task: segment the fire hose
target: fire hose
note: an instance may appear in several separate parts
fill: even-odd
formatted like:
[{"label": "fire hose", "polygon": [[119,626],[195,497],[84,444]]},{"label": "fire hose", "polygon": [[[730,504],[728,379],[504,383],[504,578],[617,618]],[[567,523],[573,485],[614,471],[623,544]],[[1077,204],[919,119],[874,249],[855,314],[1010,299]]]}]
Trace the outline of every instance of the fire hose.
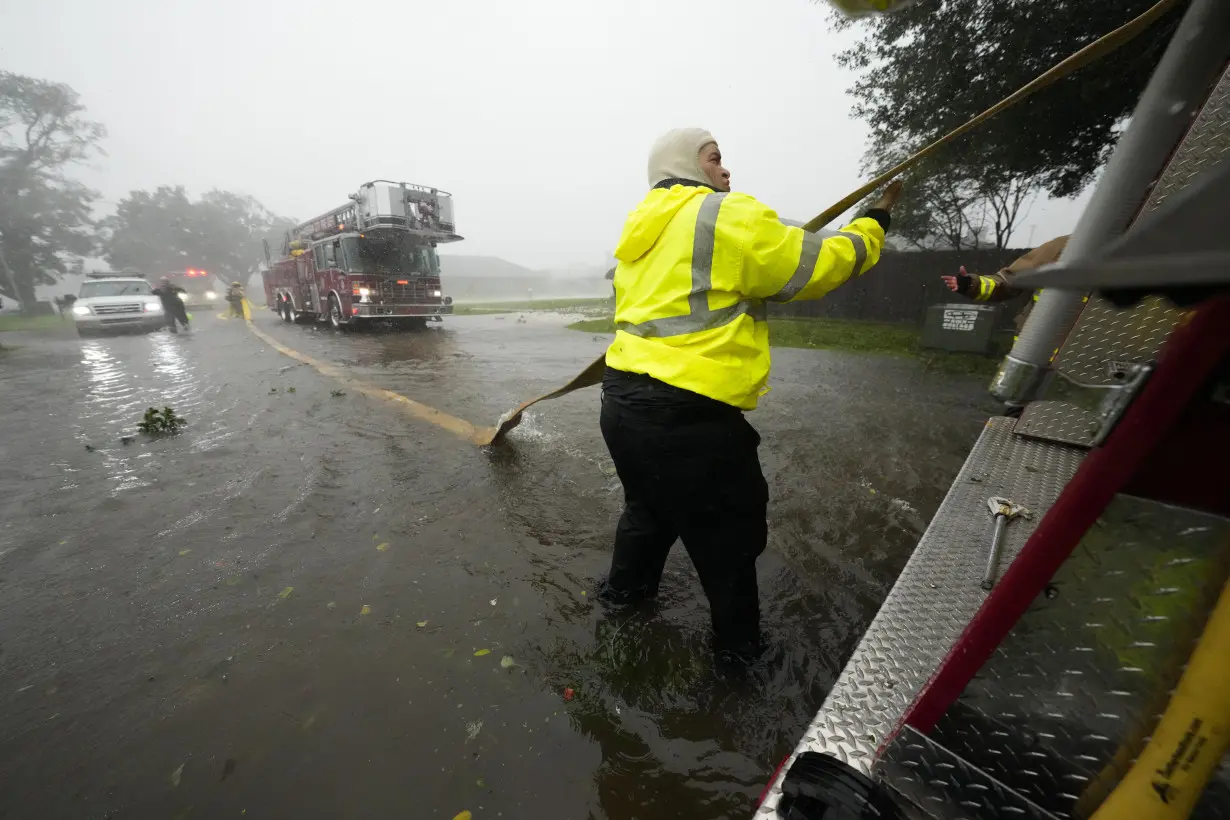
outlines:
[{"label": "fire hose", "polygon": [[[813,232],[819,230],[880,187],[890,182],[923,160],[992,117],[1096,60],[1113,52],[1132,40],[1178,4],[1179,0],[1160,0],[1143,13],[1066,58],[1010,95],[950,132],[932,142],[841,199],[804,225],[803,230]],[[493,445],[501,443],[507,434],[519,424],[525,411],[537,403],[566,395],[582,388],[600,384],[605,370],[605,352],[564,385],[550,392],[527,401],[500,417],[488,444]]]}]

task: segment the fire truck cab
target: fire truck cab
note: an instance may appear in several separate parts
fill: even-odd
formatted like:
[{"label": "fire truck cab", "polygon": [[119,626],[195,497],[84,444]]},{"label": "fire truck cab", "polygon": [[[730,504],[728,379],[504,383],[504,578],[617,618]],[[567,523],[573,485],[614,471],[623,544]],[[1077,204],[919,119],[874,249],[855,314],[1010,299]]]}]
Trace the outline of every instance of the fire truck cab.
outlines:
[{"label": "fire truck cab", "polygon": [[452,299],[443,294],[436,245],[463,239],[456,233],[451,195],[438,189],[402,182],[378,180],[363,184],[356,193],[349,196],[351,202],[289,230],[281,257],[262,272],[267,305],[287,322],[326,321],[338,329],[371,321],[393,321],[416,328],[453,312]]}]

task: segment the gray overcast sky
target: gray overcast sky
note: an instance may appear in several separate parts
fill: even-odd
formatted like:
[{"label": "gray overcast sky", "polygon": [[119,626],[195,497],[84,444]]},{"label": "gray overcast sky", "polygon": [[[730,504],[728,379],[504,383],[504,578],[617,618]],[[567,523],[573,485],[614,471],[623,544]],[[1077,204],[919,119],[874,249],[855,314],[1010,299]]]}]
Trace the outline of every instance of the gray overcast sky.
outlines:
[{"label": "gray overcast sky", "polygon": [[[214,187],[250,193],[278,213],[304,219],[334,207],[370,178],[390,178],[433,185],[455,193],[461,242],[458,253],[491,254],[537,268],[601,262],[614,245],[624,217],[644,193],[646,150],[660,131],[692,124],[710,129],[721,143],[736,189],[756,195],[788,218],[807,219],[856,187],[865,127],[850,117],[845,89],[852,79],[832,59],[857,32],[832,33],[826,8],[805,0],[643,0],[598,3],[581,0],[368,0],[362,3],[305,0],[0,0],[0,67],[69,84],[80,93],[90,115],[109,128],[105,156],[82,176],[104,194],[106,211],[131,189],[183,183],[194,196]],[[1036,243],[1070,229],[1078,211],[1071,203],[1036,204],[1013,244],[1024,245],[1036,224]]]}]

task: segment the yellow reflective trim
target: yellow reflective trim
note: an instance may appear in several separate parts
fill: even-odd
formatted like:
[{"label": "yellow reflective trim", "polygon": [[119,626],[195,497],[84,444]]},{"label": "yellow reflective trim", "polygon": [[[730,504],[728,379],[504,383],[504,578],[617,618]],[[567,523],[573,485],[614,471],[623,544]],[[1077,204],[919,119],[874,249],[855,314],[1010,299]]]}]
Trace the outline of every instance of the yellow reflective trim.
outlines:
[{"label": "yellow reflective trim", "polygon": [[984,301],[989,300],[991,296],[994,292],[997,285],[994,279],[984,276],[978,276],[978,283],[979,291],[975,300]]}]

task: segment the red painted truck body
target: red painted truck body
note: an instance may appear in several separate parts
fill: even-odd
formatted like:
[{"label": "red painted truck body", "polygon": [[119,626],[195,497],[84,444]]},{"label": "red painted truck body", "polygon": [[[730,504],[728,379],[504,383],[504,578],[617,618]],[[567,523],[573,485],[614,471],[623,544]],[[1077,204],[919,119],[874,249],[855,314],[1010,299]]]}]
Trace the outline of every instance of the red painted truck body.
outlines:
[{"label": "red painted truck body", "polygon": [[462,240],[455,232],[451,196],[434,188],[379,180],[362,185],[358,193],[350,196],[351,203],[301,224],[288,232],[281,258],[271,262],[262,274],[267,306],[288,322],[325,321],[338,328],[376,321],[390,321],[418,327],[452,313],[452,301],[442,290],[437,244]]}]

